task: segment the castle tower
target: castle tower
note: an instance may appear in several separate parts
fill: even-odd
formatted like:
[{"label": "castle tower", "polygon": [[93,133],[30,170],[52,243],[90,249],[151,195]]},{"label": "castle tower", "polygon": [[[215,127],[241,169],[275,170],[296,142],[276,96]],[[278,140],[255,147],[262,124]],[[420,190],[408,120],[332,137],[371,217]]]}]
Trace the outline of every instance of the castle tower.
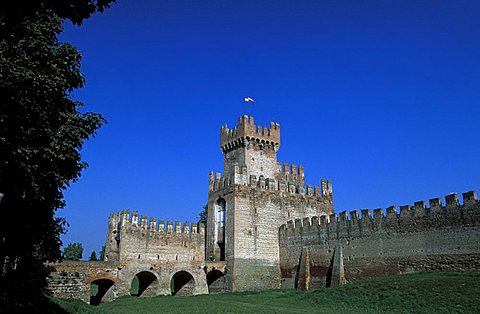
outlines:
[{"label": "castle tower", "polygon": [[254,125],[254,117],[243,116],[238,119],[238,126],[232,129],[228,129],[226,125],[221,128],[221,136],[220,141],[221,149],[224,155],[224,176],[233,178],[235,183],[246,183],[251,178],[259,179],[262,175],[265,178],[275,178],[277,164],[276,153],[280,146],[280,128],[279,124],[271,122],[269,129]]},{"label": "castle tower", "polygon": [[220,144],[224,159],[224,177],[219,173],[209,173],[208,215],[206,241],[206,261],[225,261],[227,270],[226,283],[230,291],[261,290],[281,287],[279,260],[279,244],[278,235],[279,227],[288,220],[328,214],[333,213],[333,199],[330,181],[322,180],[321,187],[304,186],[304,170],[302,166],[278,163],[277,152],[280,146],[280,124],[271,122],[269,128],[255,125],[253,117],[241,116],[236,127],[228,128],[225,124],[220,131]]}]

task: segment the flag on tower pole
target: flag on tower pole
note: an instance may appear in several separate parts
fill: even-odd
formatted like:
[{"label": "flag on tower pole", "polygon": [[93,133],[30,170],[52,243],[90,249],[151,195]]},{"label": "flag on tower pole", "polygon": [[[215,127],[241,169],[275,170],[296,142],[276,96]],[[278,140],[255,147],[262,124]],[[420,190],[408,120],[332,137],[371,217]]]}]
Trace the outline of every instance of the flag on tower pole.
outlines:
[{"label": "flag on tower pole", "polygon": [[249,97],[245,96],[244,99],[245,102],[249,102],[255,104],[255,100]]}]

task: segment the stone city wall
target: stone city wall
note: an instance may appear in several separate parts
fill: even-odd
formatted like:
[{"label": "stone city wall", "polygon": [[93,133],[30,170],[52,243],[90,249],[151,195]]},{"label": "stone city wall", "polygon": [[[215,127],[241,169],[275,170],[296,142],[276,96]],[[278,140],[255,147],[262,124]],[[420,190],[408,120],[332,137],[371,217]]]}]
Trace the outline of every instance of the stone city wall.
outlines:
[{"label": "stone city wall", "polygon": [[130,216],[130,212],[127,210],[122,212],[111,214],[109,221],[109,225],[107,238],[106,253],[108,260],[145,260],[152,261],[156,260],[181,262],[200,261],[204,261],[205,249],[205,228],[203,224],[191,223],[193,224],[168,221],[166,224],[160,219],[157,224],[156,219],[152,217],[148,219],[147,215],[141,215],[139,220],[138,212],[134,211]]},{"label": "stone city wall", "polygon": [[[399,213],[394,206],[387,208],[386,213],[381,209],[374,210],[373,218],[369,209],[361,210],[361,217],[358,211],[346,212],[325,216],[291,220],[279,229],[280,261],[283,287],[297,287],[299,278],[309,278],[311,288],[317,288],[329,285],[334,264],[340,262],[334,260],[334,251],[341,249],[345,278],[349,280],[431,269],[480,269],[480,204],[474,191],[463,193],[463,206],[459,203],[457,194],[452,194],[445,197],[447,205],[443,206],[439,198],[431,199],[427,208],[425,201],[415,202],[414,206],[401,206]],[[308,275],[300,274],[302,251],[308,253]]]}]

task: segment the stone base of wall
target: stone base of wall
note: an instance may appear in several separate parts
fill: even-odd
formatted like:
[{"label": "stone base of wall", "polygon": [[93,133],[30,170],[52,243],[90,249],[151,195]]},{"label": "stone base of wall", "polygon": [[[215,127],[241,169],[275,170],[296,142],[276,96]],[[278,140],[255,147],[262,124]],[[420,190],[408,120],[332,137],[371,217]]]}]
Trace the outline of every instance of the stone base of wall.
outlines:
[{"label": "stone base of wall", "polygon": [[280,273],[279,266],[268,265],[266,261],[250,259],[235,259],[231,279],[232,292],[239,291],[256,291],[281,288]]},{"label": "stone base of wall", "polygon": [[[344,260],[345,274],[346,281],[360,280],[375,277],[379,277],[395,275],[432,270],[459,270],[480,269],[480,253],[476,254],[458,254],[430,255],[413,257],[381,258],[374,259],[370,258],[358,258],[354,261]],[[326,258],[323,264],[310,264],[310,289],[324,288],[330,285],[330,281],[332,269]],[[298,269],[282,269],[282,288],[297,288],[298,278]]]},{"label": "stone base of wall", "polygon": [[85,284],[85,272],[51,272],[47,280],[48,284],[48,293],[60,298],[76,298],[88,303],[90,302],[90,286]]}]

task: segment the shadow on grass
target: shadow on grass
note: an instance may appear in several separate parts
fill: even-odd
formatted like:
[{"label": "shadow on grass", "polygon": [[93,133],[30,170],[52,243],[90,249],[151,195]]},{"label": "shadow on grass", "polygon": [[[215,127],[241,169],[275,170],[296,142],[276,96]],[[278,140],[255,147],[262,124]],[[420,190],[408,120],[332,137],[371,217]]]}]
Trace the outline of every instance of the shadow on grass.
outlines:
[{"label": "shadow on grass", "polygon": [[56,303],[49,297],[42,294],[34,293],[18,293],[18,292],[14,294],[10,293],[3,293],[0,297],[0,304],[2,304],[0,309],[0,313],[70,313],[67,309],[61,305]]}]

